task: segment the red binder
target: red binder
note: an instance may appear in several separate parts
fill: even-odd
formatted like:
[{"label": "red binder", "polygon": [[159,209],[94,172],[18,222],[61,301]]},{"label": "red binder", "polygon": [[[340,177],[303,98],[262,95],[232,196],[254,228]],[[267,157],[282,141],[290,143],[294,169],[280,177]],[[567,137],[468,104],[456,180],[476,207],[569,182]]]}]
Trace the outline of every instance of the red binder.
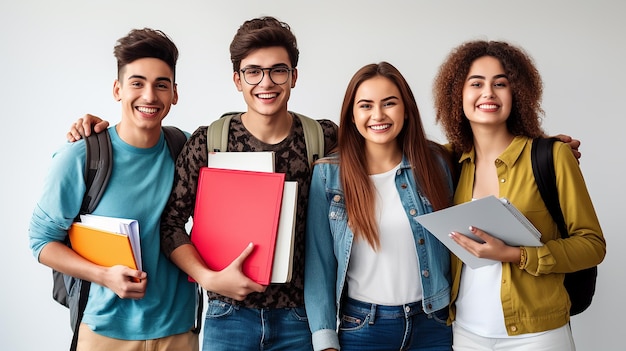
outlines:
[{"label": "red binder", "polygon": [[252,242],[256,248],[245,261],[243,267],[244,274],[260,284],[269,285],[271,279],[273,259],[281,208],[285,174],[224,169],[204,167],[200,169],[191,236],[191,240],[208,266],[213,270],[220,271],[226,267]]}]

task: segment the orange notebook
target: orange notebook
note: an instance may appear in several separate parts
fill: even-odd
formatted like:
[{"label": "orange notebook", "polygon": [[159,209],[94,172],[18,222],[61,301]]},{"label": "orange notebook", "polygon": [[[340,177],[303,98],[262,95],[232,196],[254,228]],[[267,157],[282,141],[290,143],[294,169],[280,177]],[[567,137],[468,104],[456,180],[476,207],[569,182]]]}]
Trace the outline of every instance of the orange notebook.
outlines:
[{"label": "orange notebook", "polygon": [[211,270],[221,271],[239,256],[249,243],[253,243],[255,248],[243,265],[244,274],[260,284],[269,285],[272,272],[273,259],[280,216],[285,174],[224,169],[203,167],[200,171],[191,234],[191,240],[208,266]]},{"label": "orange notebook", "polygon": [[73,250],[86,259],[98,265],[109,267],[116,265],[124,265],[133,269],[138,269],[138,267],[128,235],[97,229],[78,222],[72,224],[68,231],[70,241]]}]

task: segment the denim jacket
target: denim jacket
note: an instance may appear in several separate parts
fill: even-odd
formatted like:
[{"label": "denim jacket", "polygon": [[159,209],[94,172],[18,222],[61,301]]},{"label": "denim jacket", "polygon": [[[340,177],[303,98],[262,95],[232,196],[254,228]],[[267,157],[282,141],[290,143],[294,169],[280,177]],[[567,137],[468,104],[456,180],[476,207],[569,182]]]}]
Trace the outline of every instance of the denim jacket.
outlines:
[{"label": "denim jacket", "polygon": [[[338,158],[335,156],[314,166],[309,196],[306,236],[305,283],[305,304],[310,327],[313,334],[314,350],[322,350],[326,348],[339,348],[337,332],[336,331],[342,296],[345,292],[346,277],[354,235],[349,227],[343,191],[340,184]],[[397,190],[414,235],[415,247],[420,267],[424,298],[422,302],[425,313],[431,313],[448,307],[450,299],[450,253],[444,245],[416,221],[415,217],[432,211],[432,205],[417,188],[412,169],[406,158],[403,159],[395,178]],[[448,182],[452,190],[452,180]]]}]

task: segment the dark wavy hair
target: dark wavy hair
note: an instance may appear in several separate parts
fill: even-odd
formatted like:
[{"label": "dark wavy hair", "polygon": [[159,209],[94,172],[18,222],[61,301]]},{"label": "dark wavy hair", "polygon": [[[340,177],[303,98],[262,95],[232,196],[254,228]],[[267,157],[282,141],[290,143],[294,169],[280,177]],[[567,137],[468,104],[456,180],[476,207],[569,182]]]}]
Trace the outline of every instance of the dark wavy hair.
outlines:
[{"label": "dark wavy hair", "polygon": [[270,16],[266,16],[245,21],[239,28],[230,45],[230,54],[234,72],[239,72],[241,61],[253,51],[257,49],[271,47],[281,47],[285,48],[289,56],[292,69],[296,68],[298,63],[299,55],[296,38],[288,24]]},{"label": "dark wavy hair", "polygon": [[542,136],[541,121],[544,112],[541,107],[541,102],[543,87],[542,79],[530,56],[522,49],[505,42],[497,41],[485,41],[480,40],[466,42],[453,49],[440,67],[433,84],[434,103],[436,112],[436,121],[442,125],[448,140],[456,152],[468,152],[473,146],[473,134],[468,120],[463,111],[463,88],[471,66],[476,59],[486,56],[490,56],[499,60],[503,67],[508,78],[512,94],[512,109],[507,121],[508,130],[515,136],[524,135],[533,138]]},{"label": "dark wavy hair", "polygon": [[441,160],[448,160],[448,156],[442,146],[426,138],[417,104],[409,84],[398,70],[387,62],[365,65],[355,73],[348,85],[342,105],[338,135],[339,147],[340,180],[345,194],[346,207],[351,227],[356,237],[366,239],[375,250],[379,245],[378,229],[375,214],[375,191],[374,186],[367,172],[367,162],[364,151],[365,139],[359,132],[354,122],[353,108],[357,90],[363,82],[378,76],[385,77],[398,87],[405,109],[406,118],[402,130],[397,137],[397,141],[403,154],[411,164],[417,185],[419,191],[427,197],[435,210],[450,206],[452,196],[445,171]]},{"label": "dark wavy hair", "polygon": [[162,31],[149,28],[133,29],[126,36],[119,39],[114,48],[114,55],[117,59],[118,75],[118,80],[122,76],[124,67],[128,64],[138,59],[145,58],[156,58],[165,62],[172,69],[174,80],[176,75],[176,65],[179,54],[177,47],[169,37]]}]

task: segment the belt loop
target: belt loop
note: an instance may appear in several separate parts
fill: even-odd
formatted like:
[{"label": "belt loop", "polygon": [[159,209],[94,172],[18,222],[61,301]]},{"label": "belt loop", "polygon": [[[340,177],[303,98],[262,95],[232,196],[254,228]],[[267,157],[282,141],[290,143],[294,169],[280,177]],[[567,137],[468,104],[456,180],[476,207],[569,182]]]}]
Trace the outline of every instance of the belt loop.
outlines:
[{"label": "belt loop", "polygon": [[371,304],[370,313],[370,317],[369,324],[372,325],[373,325],[375,321],[377,305],[375,304]]}]

